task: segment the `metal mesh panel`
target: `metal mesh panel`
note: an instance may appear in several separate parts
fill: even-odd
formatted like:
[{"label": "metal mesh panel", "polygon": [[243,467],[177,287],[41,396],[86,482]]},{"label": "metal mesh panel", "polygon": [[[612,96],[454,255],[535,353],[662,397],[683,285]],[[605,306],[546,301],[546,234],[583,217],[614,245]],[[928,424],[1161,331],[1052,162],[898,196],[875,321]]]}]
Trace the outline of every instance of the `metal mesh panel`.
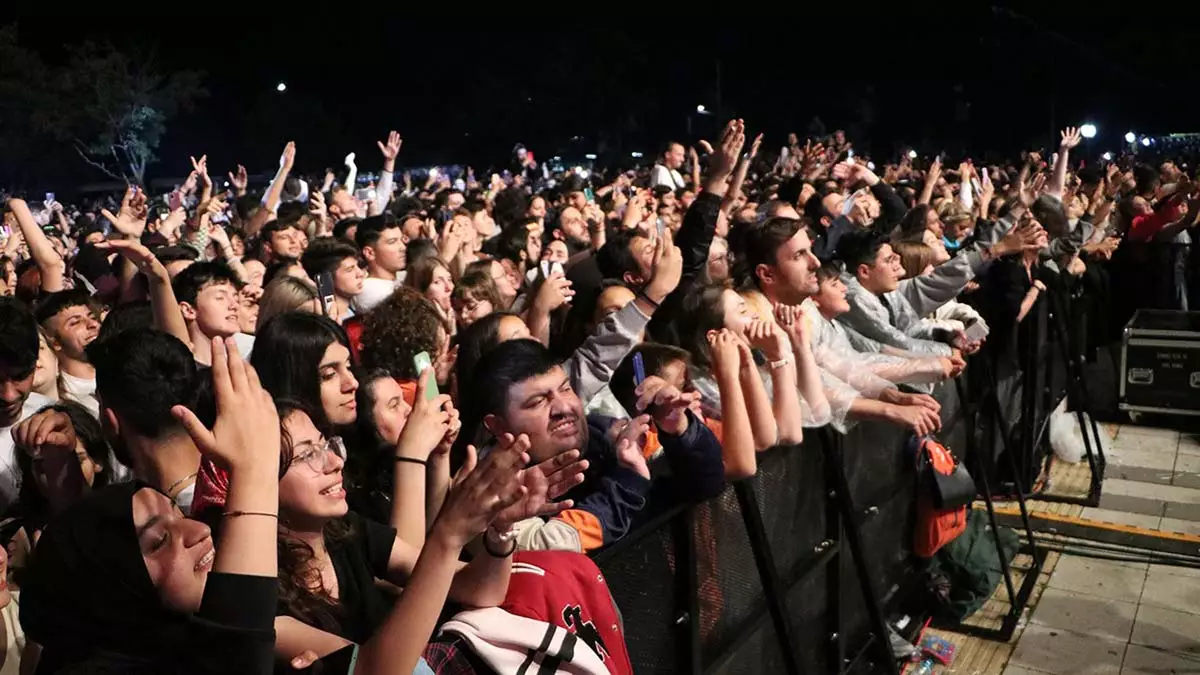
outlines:
[{"label": "metal mesh panel", "polygon": [[669,674],[677,672],[674,626],[675,616],[674,573],[668,556],[671,550],[670,527],[665,525],[615,556],[603,558],[599,565],[605,576],[624,623],[626,640],[631,661],[637,673],[658,673]]},{"label": "metal mesh panel", "polygon": [[[764,621],[759,628],[733,655],[723,667],[714,671],[720,675],[760,675],[768,673],[783,673],[784,667],[775,632],[770,621]],[[822,672],[805,670],[802,672]]]},{"label": "metal mesh panel", "polygon": [[715,570],[716,584],[706,583],[703,574],[700,580],[701,594],[701,621],[704,653],[709,654],[717,647],[727,644],[761,604],[764,593],[735,494],[731,486],[716,500],[697,509],[696,522],[699,533],[698,559],[715,554]]},{"label": "metal mesh panel", "polygon": [[799,563],[805,558],[812,555],[814,547],[825,539],[827,492],[824,479],[824,462],[821,449],[814,432],[808,441],[800,446],[779,447],[760,455],[759,471],[752,483],[762,517],[767,541],[772,550],[779,576],[786,581],[792,577]]}]

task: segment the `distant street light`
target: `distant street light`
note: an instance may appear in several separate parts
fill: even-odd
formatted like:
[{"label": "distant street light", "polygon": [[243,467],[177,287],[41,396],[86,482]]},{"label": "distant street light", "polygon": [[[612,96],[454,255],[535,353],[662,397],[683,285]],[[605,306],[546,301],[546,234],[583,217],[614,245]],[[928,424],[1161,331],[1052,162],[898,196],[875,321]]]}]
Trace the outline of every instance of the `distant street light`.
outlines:
[{"label": "distant street light", "polygon": [[1152,140],[1148,137],[1142,137],[1141,142],[1142,146],[1148,147],[1152,144]]},{"label": "distant street light", "polygon": [[286,91],[287,90],[287,86],[285,83],[281,82],[277,84],[276,91],[281,93]]},{"label": "distant street light", "polygon": [[1102,159],[1106,161],[1111,161],[1113,156],[1111,152],[1106,152],[1102,154]]},{"label": "distant street light", "polygon": [[635,152],[631,152],[631,157],[636,159],[641,158],[644,156],[642,152],[633,151]]},{"label": "distant street light", "polygon": [[1136,141],[1136,135],[1131,131],[1125,134],[1124,138],[1126,142],[1131,144]]},{"label": "distant street light", "polygon": [[916,150],[910,149],[908,153],[908,157],[911,159],[914,159],[918,157],[918,154]]},{"label": "distant street light", "polygon": [[587,153],[586,155],[585,153],[585,158],[589,160],[595,160],[597,159],[597,155],[593,153]]},{"label": "distant street light", "polygon": [[703,114],[707,112],[706,106],[702,104],[698,104],[700,105],[697,105],[696,110],[698,113]]},{"label": "distant street light", "polygon": [[1091,139],[1095,137],[1097,133],[1097,127],[1093,124],[1088,123],[1081,125],[1079,131],[1083,138]]}]

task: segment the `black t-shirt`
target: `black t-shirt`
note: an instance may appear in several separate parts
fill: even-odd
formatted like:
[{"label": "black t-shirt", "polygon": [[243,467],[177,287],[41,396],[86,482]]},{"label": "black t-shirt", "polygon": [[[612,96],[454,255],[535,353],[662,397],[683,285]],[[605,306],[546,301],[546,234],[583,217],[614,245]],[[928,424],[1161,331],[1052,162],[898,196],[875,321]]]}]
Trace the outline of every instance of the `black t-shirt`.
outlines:
[{"label": "black t-shirt", "polygon": [[[388,563],[397,534],[395,529],[361,516],[352,511],[344,519],[353,529],[348,541],[327,544],[338,582],[341,624],[335,633],[346,639],[359,644],[366,642],[386,617],[394,601],[376,585],[375,580],[386,578]],[[282,605],[278,607],[277,616],[291,616]]]}]

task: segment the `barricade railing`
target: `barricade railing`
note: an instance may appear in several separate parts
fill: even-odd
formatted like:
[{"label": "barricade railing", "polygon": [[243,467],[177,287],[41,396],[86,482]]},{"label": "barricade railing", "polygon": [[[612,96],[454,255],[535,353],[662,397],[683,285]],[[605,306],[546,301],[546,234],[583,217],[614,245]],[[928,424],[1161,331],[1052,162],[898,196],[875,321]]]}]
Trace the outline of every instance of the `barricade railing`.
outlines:
[{"label": "barricade railing", "polygon": [[[907,638],[924,622],[925,563],[910,553],[918,485],[915,461],[905,448],[910,436],[904,429],[880,423],[860,422],[843,435],[829,429],[807,430],[804,443],[760,452],[758,475],[730,485],[718,498],[697,505],[680,505],[660,515],[596,556],[623,615],[629,651],[637,673],[895,673],[885,622],[909,615]],[[965,631],[998,639],[1009,639],[1029,598],[1043,559],[1030,530],[1023,497],[1033,492],[1031,463],[1039,462],[1048,439],[1044,431],[1050,412],[1065,393],[1081,385],[1081,372],[1062,368],[1062,359],[1080,354],[1065,320],[1070,314],[1066,293],[1038,304],[1028,323],[1014,330],[1028,349],[1007,369],[974,357],[967,371],[969,383],[940,384],[934,395],[942,404],[943,429],[938,437],[967,462],[980,487],[997,546],[1001,547],[991,503],[1001,465],[1013,476],[1010,497],[1019,499],[1032,565],[1019,587],[1005,569],[1004,584],[1010,609],[995,629],[960,626]],[[1095,472],[1104,470],[1098,445],[1088,453]]]}]

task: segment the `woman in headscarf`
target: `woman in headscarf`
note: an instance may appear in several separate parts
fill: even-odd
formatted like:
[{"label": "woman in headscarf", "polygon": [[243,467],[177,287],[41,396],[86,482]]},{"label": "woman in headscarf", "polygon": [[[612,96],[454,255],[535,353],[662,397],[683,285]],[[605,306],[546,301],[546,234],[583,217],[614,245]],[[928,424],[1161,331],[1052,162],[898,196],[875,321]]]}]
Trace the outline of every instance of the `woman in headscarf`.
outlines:
[{"label": "woman in headscarf", "polygon": [[[228,467],[233,480],[223,516],[219,555],[207,525],[188,519],[166,495],[141,482],[109,486],[68,508],[46,530],[37,545],[24,589],[20,620],[27,634],[42,650],[37,673],[271,673],[277,566],[275,547],[277,523],[280,432],[274,405],[235,348],[218,339],[213,342],[213,375],[218,414],[212,431],[204,427],[191,411],[179,406],[172,411],[203,453]],[[75,445],[61,429],[51,429],[36,449],[46,461],[76,462]]]}]

